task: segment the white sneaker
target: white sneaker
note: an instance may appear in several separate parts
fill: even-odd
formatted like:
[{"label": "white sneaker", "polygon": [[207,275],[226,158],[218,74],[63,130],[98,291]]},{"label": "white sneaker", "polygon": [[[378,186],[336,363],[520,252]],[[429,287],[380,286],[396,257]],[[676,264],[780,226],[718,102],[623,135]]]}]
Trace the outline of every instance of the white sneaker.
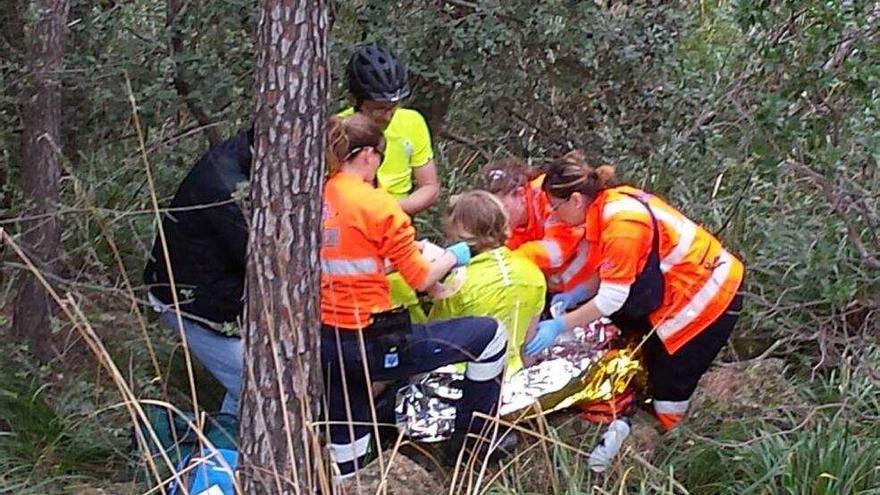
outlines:
[{"label": "white sneaker", "polygon": [[610,424],[596,447],[594,448],[589,457],[589,466],[592,471],[598,473],[605,472],[619,451],[625,439],[630,433],[630,424],[625,420],[621,419],[617,419]]}]

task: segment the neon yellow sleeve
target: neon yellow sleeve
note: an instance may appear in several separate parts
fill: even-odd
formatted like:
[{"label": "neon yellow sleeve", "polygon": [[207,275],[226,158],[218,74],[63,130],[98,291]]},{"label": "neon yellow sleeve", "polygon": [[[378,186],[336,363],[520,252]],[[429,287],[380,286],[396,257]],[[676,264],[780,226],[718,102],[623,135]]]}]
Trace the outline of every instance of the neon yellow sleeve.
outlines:
[{"label": "neon yellow sleeve", "polygon": [[463,316],[471,316],[463,314],[465,309],[461,306],[459,298],[456,294],[444,299],[435,300],[432,306],[428,317],[428,321],[440,321]]},{"label": "neon yellow sleeve", "polygon": [[407,135],[413,146],[413,150],[411,158],[410,167],[417,168],[423,166],[433,159],[433,152],[430,132],[427,124],[423,116],[419,113],[415,111],[411,111],[411,118]]},{"label": "neon yellow sleeve", "polygon": [[406,282],[398,272],[392,272],[386,276],[389,285],[392,307],[403,307],[407,308],[410,314],[412,323],[425,323],[427,319],[423,308],[417,294]]}]

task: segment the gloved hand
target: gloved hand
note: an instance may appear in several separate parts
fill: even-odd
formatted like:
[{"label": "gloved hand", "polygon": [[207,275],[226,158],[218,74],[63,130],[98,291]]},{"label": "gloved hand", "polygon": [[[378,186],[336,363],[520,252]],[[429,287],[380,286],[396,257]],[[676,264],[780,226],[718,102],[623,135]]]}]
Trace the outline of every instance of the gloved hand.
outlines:
[{"label": "gloved hand", "polygon": [[445,248],[455,256],[456,260],[456,266],[458,267],[466,265],[469,261],[471,257],[471,253],[470,248],[466,242],[462,241]]},{"label": "gloved hand", "polygon": [[526,345],[525,352],[527,356],[534,356],[552,345],[558,337],[565,329],[565,324],[561,318],[553,318],[555,319],[541,321],[538,325],[537,331],[533,339]]},{"label": "gloved hand", "polygon": [[551,312],[555,311],[557,313],[553,317],[560,315],[570,308],[586,300],[589,296],[586,284],[580,284],[567,291],[555,294],[551,299]]}]

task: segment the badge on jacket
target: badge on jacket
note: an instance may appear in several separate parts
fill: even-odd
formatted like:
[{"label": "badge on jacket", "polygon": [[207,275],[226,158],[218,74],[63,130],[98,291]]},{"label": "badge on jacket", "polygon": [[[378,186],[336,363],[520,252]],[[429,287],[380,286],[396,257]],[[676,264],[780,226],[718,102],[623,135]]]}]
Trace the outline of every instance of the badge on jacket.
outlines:
[{"label": "badge on jacket", "polygon": [[384,368],[386,369],[395,368],[399,366],[399,358],[396,347],[391,347],[388,351],[384,356]]}]

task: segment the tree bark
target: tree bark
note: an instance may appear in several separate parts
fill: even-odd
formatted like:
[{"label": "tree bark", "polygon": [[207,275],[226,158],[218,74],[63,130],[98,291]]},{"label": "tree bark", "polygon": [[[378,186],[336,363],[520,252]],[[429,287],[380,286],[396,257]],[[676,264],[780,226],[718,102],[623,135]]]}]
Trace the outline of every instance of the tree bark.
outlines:
[{"label": "tree bark", "polygon": [[[24,217],[38,217],[33,220],[22,220],[20,241],[24,250],[41,271],[54,274],[59,264],[61,240],[58,218],[52,214],[57,211],[60,193],[61,161],[60,149],[61,105],[61,74],[68,5],[67,0],[36,0],[33,4],[33,24],[26,37],[27,63],[29,67],[29,83],[26,87],[22,116],[23,131],[21,146],[21,185],[27,204],[22,213]],[[13,338],[30,344],[30,349],[40,358],[47,359],[51,351],[51,316],[55,308],[49,296],[34,277],[26,274],[22,279],[13,313]]]},{"label": "tree bark", "polygon": [[257,36],[255,151],[251,190],[252,209],[249,246],[244,379],[240,428],[241,440],[240,474],[245,494],[315,493],[324,473],[316,427],[309,425],[317,418],[321,397],[319,294],[320,286],[319,259],[326,109],[328,90],[327,40],[327,5],[325,0],[261,0]]}]

